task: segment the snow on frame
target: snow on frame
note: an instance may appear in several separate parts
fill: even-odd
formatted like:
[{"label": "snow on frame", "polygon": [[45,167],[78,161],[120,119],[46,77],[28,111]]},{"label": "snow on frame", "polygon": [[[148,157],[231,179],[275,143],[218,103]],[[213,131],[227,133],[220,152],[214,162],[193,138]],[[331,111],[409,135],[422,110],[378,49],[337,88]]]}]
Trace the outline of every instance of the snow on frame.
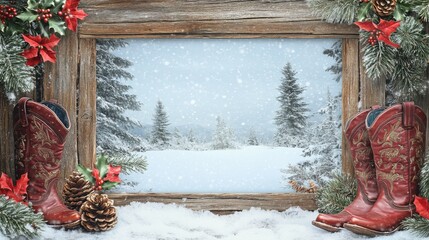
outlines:
[{"label": "snow on frame", "polygon": [[[158,203],[140,203],[134,202],[127,206],[118,207],[118,225],[110,231],[98,233],[88,233],[81,230],[68,231],[45,228],[41,239],[66,239],[80,240],[89,239],[111,240],[124,239],[131,240],[135,239],[148,240],[316,240],[344,240],[367,239],[367,237],[357,235],[346,230],[336,233],[330,233],[312,226],[311,221],[315,219],[318,213],[302,210],[298,208],[291,208],[282,212],[262,210],[255,208],[241,212],[237,212],[231,215],[219,216],[206,211],[194,211],[172,204],[167,205]],[[415,237],[408,231],[401,231],[389,236],[370,238],[376,240],[408,240],[413,239],[417,240],[424,239]]]}]

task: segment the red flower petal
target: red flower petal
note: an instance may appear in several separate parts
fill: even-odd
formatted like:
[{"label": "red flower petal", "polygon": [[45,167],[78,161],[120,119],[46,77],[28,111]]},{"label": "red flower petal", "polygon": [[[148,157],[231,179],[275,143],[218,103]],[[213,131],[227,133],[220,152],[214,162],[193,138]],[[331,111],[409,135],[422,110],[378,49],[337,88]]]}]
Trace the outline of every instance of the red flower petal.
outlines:
[{"label": "red flower petal", "polygon": [[69,9],[73,10],[77,8],[79,4],[79,1],[81,0],[67,0],[63,8],[65,9]]},{"label": "red flower petal", "polygon": [[43,38],[41,45],[43,45],[45,47],[50,49],[50,50],[58,44],[60,40],[61,39],[54,34],[50,34],[52,35],[48,38]]},{"label": "red flower petal", "polygon": [[30,47],[29,49],[24,50],[24,51],[21,55],[25,57],[27,59],[29,59],[37,57],[39,54],[39,49],[34,47]]},{"label": "red flower petal", "polygon": [[47,61],[54,63],[56,60],[56,55],[55,51],[51,50],[47,48],[44,48],[40,50],[40,54],[44,62],[48,62]]},{"label": "red flower petal", "polygon": [[89,16],[82,10],[74,10],[76,11],[71,11],[72,18],[73,17],[74,17],[78,19],[82,20],[87,16]]},{"label": "red flower petal", "polygon": [[27,188],[29,179],[28,178],[28,174],[26,173],[21,175],[20,179],[17,180],[16,185],[14,188],[14,192],[21,195],[27,194]]},{"label": "red flower petal", "polygon": [[121,182],[121,181],[118,175],[112,174],[110,173],[109,172],[103,180],[105,181],[116,182]]},{"label": "red flower petal", "polygon": [[77,19],[73,17],[69,17],[71,18],[66,18],[65,21],[68,29],[69,29],[74,32],[76,32],[77,28],[77,23],[78,25]]},{"label": "red flower petal", "polygon": [[40,46],[41,40],[42,42],[42,37],[39,35],[35,36],[27,35],[23,35],[22,33],[22,36],[24,40],[25,41],[32,47],[36,47]]},{"label": "red flower petal", "polygon": [[395,32],[398,27],[400,26],[400,22],[398,21],[386,21],[382,19],[381,19],[379,24],[377,25],[377,29],[381,30],[384,33],[388,36],[389,36],[394,32]]},{"label": "red flower petal", "polygon": [[38,56],[36,57],[27,59],[26,64],[26,65],[31,66],[35,66],[42,62],[42,59]]},{"label": "red flower petal", "polygon": [[429,204],[428,199],[422,197],[416,196],[415,195],[414,203],[416,207],[416,212],[420,214],[419,215],[427,219],[429,219]]},{"label": "red flower petal", "polygon": [[3,190],[9,191],[13,191],[13,184],[12,180],[7,174],[3,173],[2,172],[0,179],[0,188]]},{"label": "red flower petal", "polygon": [[99,170],[96,168],[95,167],[92,171],[92,174],[96,181],[100,178]]},{"label": "red flower petal", "polygon": [[377,29],[375,24],[371,21],[366,21],[368,22],[355,22],[354,24],[358,26],[359,26],[360,29],[370,32],[375,30]]},{"label": "red flower petal", "polygon": [[114,174],[119,175],[121,171],[121,166],[115,166],[117,167],[110,165],[108,167],[108,173],[110,173]]},{"label": "red flower petal", "polygon": [[381,34],[376,38],[380,41],[381,41],[394,48],[396,48],[400,47],[400,45],[393,42],[386,36],[385,35],[383,32],[382,34]]}]

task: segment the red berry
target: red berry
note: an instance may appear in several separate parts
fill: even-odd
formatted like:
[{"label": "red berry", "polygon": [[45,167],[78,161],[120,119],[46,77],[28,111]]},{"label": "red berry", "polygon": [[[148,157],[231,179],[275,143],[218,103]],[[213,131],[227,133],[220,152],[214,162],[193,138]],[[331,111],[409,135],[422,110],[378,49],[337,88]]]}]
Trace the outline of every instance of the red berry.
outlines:
[{"label": "red berry", "polygon": [[48,18],[44,18],[43,20],[46,24],[49,20]]},{"label": "red berry", "polygon": [[50,13],[51,10],[49,9],[45,10],[48,12],[46,13]]},{"label": "red berry", "polygon": [[63,14],[62,10],[61,12],[60,10],[58,13],[59,16],[62,16]]},{"label": "red berry", "polygon": [[41,19],[40,15],[39,17],[38,15],[37,20],[40,21]]}]

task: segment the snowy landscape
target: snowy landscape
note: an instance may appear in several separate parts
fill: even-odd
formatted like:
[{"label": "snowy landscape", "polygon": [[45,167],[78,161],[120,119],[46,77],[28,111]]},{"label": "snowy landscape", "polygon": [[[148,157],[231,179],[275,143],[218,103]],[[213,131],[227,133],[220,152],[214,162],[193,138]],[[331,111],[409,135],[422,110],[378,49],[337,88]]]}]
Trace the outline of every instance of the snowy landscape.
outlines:
[{"label": "snowy landscape", "polygon": [[[304,211],[298,208],[291,208],[283,212],[261,210],[256,208],[235,213],[231,215],[219,216],[206,211],[194,211],[175,205],[167,205],[156,203],[138,203],[134,202],[127,206],[118,207],[118,225],[108,232],[88,233],[81,230],[66,231],[62,230],[57,230],[47,227],[43,231],[41,239],[52,240],[62,239],[67,240],[85,240],[89,239],[112,240],[122,239],[133,240],[256,240],[341,240],[368,239],[364,236],[360,236],[345,230],[338,233],[330,233],[315,227],[311,225],[311,221],[315,219],[318,212]],[[369,239],[378,240],[422,240],[427,238],[420,238],[413,235],[408,231],[401,231],[389,236],[376,237]],[[2,236],[0,232],[0,239],[8,239]]]},{"label": "snowy landscape", "polygon": [[123,192],[292,192],[288,182],[294,180],[304,185],[312,181],[322,186],[340,166],[341,140],[341,43],[334,39],[234,39],[132,39],[98,41],[97,48],[97,150],[111,155],[132,153],[148,163],[148,171],[134,173],[123,177],[125,184],[114,191]]}]

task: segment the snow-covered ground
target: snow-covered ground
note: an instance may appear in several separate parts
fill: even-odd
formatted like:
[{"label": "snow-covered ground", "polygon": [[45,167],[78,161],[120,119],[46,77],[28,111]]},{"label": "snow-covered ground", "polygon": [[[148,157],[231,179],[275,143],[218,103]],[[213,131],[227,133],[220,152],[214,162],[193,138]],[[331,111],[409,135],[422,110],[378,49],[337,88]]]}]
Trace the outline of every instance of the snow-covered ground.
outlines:
[{"label": "snow-covered ground", "polygon": [[115,189],[115,192],[182,192],[191,193],[202,192],[209,193],[254,192],[258,193],[265,192],[290,192],[294,191],[282,182],[283,175],[280,170],[286,168],[289,164],[293,164],[304,160],[301,148],[272,147],[264,146],[248,146],[238,149],[199,151],[174,150],[154,151],[150,151],[142,153],[138,153],[147,157],[148,169],[144,174],[138,173],[133,173],[129,175],[121,175],[121,178],[126,182],[132,181],[137,183],[137,186],[131,187],[123,185]]},{"label": "snow-covered ground", "polygon": [[[317,216],[317,212],[304,211],[298,208],[292,208],[282,212],[253,209],[224,216],[218,216],[206,211],[193,211],[179,206],[154,203],[134,203],[128,206],[118,207],[118,223],[115,228],[107,232],[97,233],[87,233],[80,230],[68,231],[46,228],[43,233],[41,239],[81,240],[85,239],[116,240],[120,239],[135,240],[315,240],[342,240],[365,239],[367,238],[344,230],[338,233],[329,233],[311,225],[311,221]],[[370,238],[374,240],[419,240],[424,238],[417,238],[407,231],[402,231],[389,236]]]}]

